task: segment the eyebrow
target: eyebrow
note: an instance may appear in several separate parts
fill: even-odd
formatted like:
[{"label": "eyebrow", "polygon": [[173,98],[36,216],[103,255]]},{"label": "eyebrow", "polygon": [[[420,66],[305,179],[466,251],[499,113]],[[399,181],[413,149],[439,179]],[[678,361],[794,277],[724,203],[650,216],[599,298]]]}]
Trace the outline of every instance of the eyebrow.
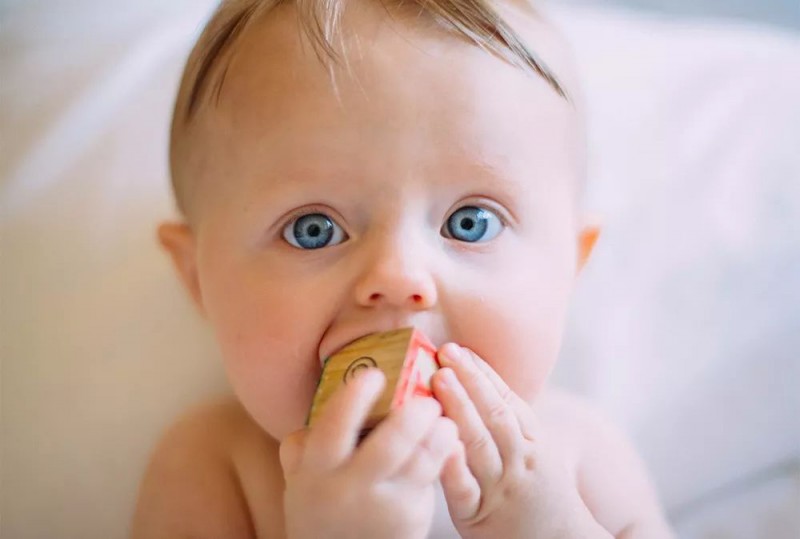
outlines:
[{"label": "eyebrow", "polygon": [[[462,196],[483,196],[502,195],[499,201],[511,203],[526,192],[525,182],[519,180],[510,167],[505,165],[502,158],[494,159],[490,156],[485,159],[472,157],[466,160],[462,153],[454,153],[443,157],[432,166],[419,169],[410,168],[407,173],[413,174],[424,180],[424,184],[438,191],[458,190]],[[265,176],[261,176],[262,181],[269,179],[279,191],[291,192],[299,189],[304,190],[325,185],[340,185],[341,181],[362,182],[369,182],[369,176],[349,159],[332,165],[328,160],[320,159],[311,163],[307,162],[300,163],[286,162],[279,164]],[[397,178],[400,182],[407,175],[398,173]]]},{"label": "eyebrow", "polygon": [[453,160],[458,159],[459,166],[448,165],[449,170],[458,172],[466,172],[469,179],[460,179],[458,184],[468,186],[479,183],[488,184],[503,191],[507,192],[511,195],[516,196],[520,195],[523,190],[519,182],[509,180],[514,176],[509,168],[502,164],[493,162],[487,159],[475,159],[465,160],[456,158]]}]

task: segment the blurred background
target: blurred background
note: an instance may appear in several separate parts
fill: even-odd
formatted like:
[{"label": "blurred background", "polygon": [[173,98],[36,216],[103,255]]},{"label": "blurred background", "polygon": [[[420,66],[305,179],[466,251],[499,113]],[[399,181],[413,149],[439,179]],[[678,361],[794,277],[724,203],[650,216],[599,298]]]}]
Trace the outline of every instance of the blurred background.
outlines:
[{"label": "blurred background", "polygon": [[[629,433],[650,468],[670,519],[681,537],[692,539],[795,539],[800,536],[800,94],[800,1],[587,0],[544,4],[573,44],[586,91],[591,155],[587,207],[604,221],[604,234],[579,284],[556,380],[592,400]],[[173,214],[166,165],[167,131],[174,93],[186,53],[214,3],[210,0],[0,0],[0,503],[0,538],[125,538],[139,478],[156,437],[183,409],[209,394],[227,390],[212,337],[192,309],[154,240],[155,223]]]},{"label": "blurred background", "polygon": [[[550,3],[562,3],[576,5],[603,6],[620,6],[649,12],[688,17],[730,18],[753,22],[763,22],[791,28],[800,28],[800,3],[796,0],[696,0],[564,0],[560,2],[550,1]],[[51,9],[75,9],[82,5],[92,4],[92,0],[53,0],[46,2],[42,0],[1,0],[0,9],[8,13],[13,9],[37,9],[46,4]],[[119,0],[108,2],[116,10],[127,10],[124,2]],[[136,5],[151,5],[155,7],[162,3],[155,0],[139,0]],[[168,2],[169,5],[177,2]]]},{"label": "blurred background", "polygon": [[699,18],[726,18],[752,22],[763,22],[791,28],[800,28],[800,3],[796,0],[767,0],[761,1],[749,0],[598,0],[566,0],[569,4],[622,6],[628,8],[639,9],[649,12],[684,17]]}]

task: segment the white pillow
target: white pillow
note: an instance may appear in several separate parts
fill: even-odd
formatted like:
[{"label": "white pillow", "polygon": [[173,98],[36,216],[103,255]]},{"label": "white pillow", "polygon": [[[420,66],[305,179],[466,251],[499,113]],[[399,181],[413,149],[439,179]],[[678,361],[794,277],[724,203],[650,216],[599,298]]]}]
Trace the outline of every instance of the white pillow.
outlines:
[{"label": "white pillow", "polygon": [[[661,494],[685,537],[796,537],[800,532],[800,517],[796,511],[800,490],[796,479],[800,460],[800,180],[800,38],[767,28],[702,23],[684,24],[616,12],[559,10],[553,13],[572,42],[584,76],[589,111],[591,160],[589,206],[605,219],[605,230],[579,287],[563,354],[563,380],[590,395],[628,428],[655,475]],[[752,511],[717,511],[750,488],[760,497],[771,480],[785,502],[770,515],[751,500]],[[697,516],[707,510],[707,523]]]},{"label": "white pillow", "polygon": [[197,318],[155,242],[155,223],[171,214],[166,165],[167,130],[174,93],[187,49],[208,9],[186,2],[165,9],[128,2],[128,9],[96,2],[76,10],[72,6],[25,5],[3,17],[2,65],[7,67],[0,83],[2,190],[0,269],[0,346],[2,350],[2,538],[125,538],[139,480],[157,435],[183,409],[205,394],[225,388],[213,341]]},{"label": "white pillow", "polygon": [[[559,378],[593,397],[635,436],[670,507],[677,509],[687,535],[704,533],[703,511],[691,504],[752,471],[786,462],[797,447],[795,421],[798,365],[798,207],[800,96],[799,40],[770,31],[730,27],[677,25],[613,12],[559,9],[554,13],[572,39],[585,74],[594,148],[590,205],[606,216],[606,232],[581,284]],[[171,214],[166,165],[167,126],[182,61],[212,2],[84,2],[66,5],[19,5],[8,9],[0,40],[5,75],[0,85],[2,204],[2,311],[2,533],[3,537],[123,538],[146,456],[161,429],[191,402],[225,387],[211,336],[193,312],[154,239],[155,222]]]}]

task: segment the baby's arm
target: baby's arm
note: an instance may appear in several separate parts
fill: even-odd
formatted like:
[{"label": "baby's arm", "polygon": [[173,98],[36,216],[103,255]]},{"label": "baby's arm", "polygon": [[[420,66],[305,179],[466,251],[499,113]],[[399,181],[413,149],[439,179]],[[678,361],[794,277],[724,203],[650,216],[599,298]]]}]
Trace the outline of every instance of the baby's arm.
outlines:
[{"label": "baby's arm", "polygon": [[[272,447],[234,400],[230,399],[205,406],[188,414],[170,429],[155,451],[141,486],[131,534],[132,539],[225,537],[232,539],[262,537],[283,537],[283,514],[270,514],[281,509],[282,476],[277,461],[277,447]],[[252,520],[247,501],[259,506],[258,521]],[[248,477],[258,478],[257,484],[246,484]]]},{"label": "baby's arm", "polygon": [[577,398],[553,391],[551,403],[561,409],[560,417],[571,416],[575,421],[575,432],[580,432],[579,449],[580,453],[577,476],[580,495],[596,519],[618,539],[669,539],[673,537],[645,466],[626,436],[613,424]]},{"label": "baby's arm", "polygon": [[337,391],[313,428],[304,428],[288,436],[281,447],[256,427],[236,402],[189,416],[172,429],[156,452],[143,483],[132,533],[133,539],[172,538],[242,538],[305,537],[400,537],[407,539],[427,536],[433,514],[434,485],[448,459],[462,450],[454,423],[441,415],[441,406],[432,398],[415,398],[393,412],[357,446],[359,431],[386,382],[379,370],[370,368]]}]

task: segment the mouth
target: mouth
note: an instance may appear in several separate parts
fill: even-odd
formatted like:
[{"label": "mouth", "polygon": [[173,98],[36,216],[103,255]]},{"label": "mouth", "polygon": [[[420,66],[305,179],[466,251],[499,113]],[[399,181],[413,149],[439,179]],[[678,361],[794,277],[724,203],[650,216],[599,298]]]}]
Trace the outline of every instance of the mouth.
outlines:
[{"label": "mouth", "polygon": [[405,329],[413,326],[405,326],[401,327],[391,328],[387,330],[370,331],[359,335],[344,342],[340,345],[328,352],[323,353],[323,349],[321,347],[320,350],[319,357],[320,365],[324,365],[327,359],[335,355],[346,348],[350,345],[358,341],[367,337],[395,330]]},{"label": "mouth", "polygon": [[324,335],[319,347],[318,358],[321,366],[323,366],[326,360],[354,342],[370,335],[409,328],[415,328],[425,335],[431,342],[437,348],[445,342],[441,337],[443,332],[439,331],[432,331],[433,327],[429,324],[399,323],[401,324],[391,324],[373,325],[368,328],[364,328],[360,331],[351,331],[347,332],[343,331]]}]

